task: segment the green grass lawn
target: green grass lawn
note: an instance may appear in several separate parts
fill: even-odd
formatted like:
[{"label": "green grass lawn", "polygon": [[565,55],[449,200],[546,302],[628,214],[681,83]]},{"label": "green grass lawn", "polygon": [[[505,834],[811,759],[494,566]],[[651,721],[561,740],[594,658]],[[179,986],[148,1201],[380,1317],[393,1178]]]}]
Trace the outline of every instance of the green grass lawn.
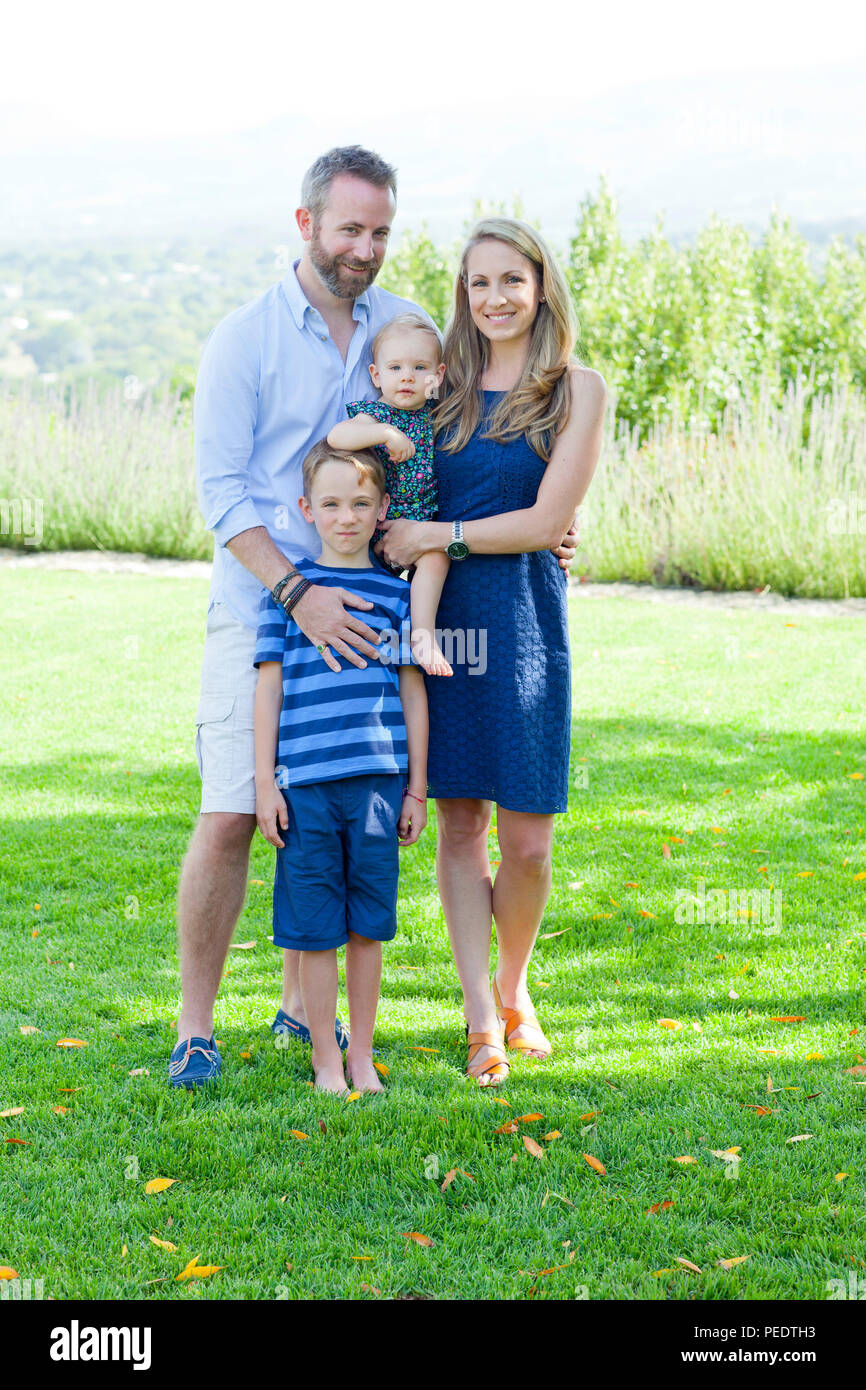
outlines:
[{"label": "green grass lawn", "polygon": [[[386,948],[377,1042],[390,1072],[386,1094],[348,1103],[312,1091],[308,1052],[276,1047],[268,1028],[279,998],[280,956],[268,940],[272,850],[257,836],[238,941],[216,1007],[224,1077],[209,1093],[170,1092],[165,1074],[179,998],[173,909],[179,863],[197,813],[199,788],[192,743],[206,600],[205,582],[132,576],[3,574],[2,991],[0,998],[0,1110],[25,1108],[0,1120],[2,1143],[0,1260],[56,1299],[499,1298],[682,1299],[826,1299],[827,1281],[864,1273],[864,1079],[845,1072],[866,1054],[866,900],[864,694],[866,655],[863,618],[700,609],[628,598],[577,598],[572,604],[573,714],[571,810],[556,820],[554,882],[531,972],[531,992],[556,1049],[548,1065],[517,1058],[505,1089],[485,1092],[466,1080],[460,999],[434,880],[435,807],[420,844],[403,852],[398,938]],[[735,916],[714,924],[684,923],[676,891],[696,888],[765,890],[781,895],[781,922]],[[225,1268],[206,1279],[175,1279],[192,1257]],[[145,1181],[162,1175],[177,1181],[160,1195],[146,1196]],[[508,1119],[538,1112],[512,1135],[495,1133]],[[523,1146],[524,1133],[542,1144],[541,1158]],[[57,1047],[63,1037],[87,1040],[78,1050]],[[430,1236],[429,1248],[404,1238],[404,1231]],[[712,1154],[738,1145],[733,1163]],[[729,1271],[716,1261],[749,1256]]]}]

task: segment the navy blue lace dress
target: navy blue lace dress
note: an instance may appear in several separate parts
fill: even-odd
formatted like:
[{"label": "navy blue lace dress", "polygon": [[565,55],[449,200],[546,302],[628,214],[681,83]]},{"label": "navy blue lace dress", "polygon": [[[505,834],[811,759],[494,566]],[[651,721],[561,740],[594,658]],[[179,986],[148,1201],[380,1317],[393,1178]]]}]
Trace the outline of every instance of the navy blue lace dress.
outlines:
[{"label": "navy blue lace dress", "polygon": [[[450,565],[437,615],[440,643],[455,672],[452,677],[425,676],[429,710],[428,794],[435,798],[483,798],[513,811],[559,813],[567,811],[571,715],[571,668],[567,613],[567,576],[550,550],[528,553],[471,555]],[[546,464],[522,438],[504,444],[480,437],[500,392],[484,391],[482,423],[464,448],[456,453],[435,452],[439,500],[438,520],[476,519],[533,506]],[[448,630],[465,633],[465,661],[458,645],[449,647]]]}]

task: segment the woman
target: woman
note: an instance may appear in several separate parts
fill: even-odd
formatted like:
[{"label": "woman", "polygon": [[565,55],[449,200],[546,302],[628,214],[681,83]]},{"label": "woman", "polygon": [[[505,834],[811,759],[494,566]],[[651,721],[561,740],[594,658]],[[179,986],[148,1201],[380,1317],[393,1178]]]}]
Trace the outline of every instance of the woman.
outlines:
[{"label": "woman", "polygon": [[[469,1047],[468,1072],[482,1085],[499,1085],[509,1074],[507,1048],[540,1060],[552,1052],[527,993],[527,967],[550,890],[554,815],[567,810],[570,737],[570,659],[567,616],[567,578],[556,551],[590,485],[600,451],[607,390],[602,376],[573,359],[575,326],[565,277],[538,232],[519,220],[495,217],[478,222],[463,250],[444,347],[445,389],[435,414],[439,521],[390,521],[378,549],[389,562],[410,566],[425,552],[453,548],[436,624],[442,633],[463,629],[467,651],[485,654],[486,670],[451,658],[453,677],[425,677],[430,714],[429,791],[437,800],[437,879],[464,999]],[[487,836],[494,803],[501,861],[494,885],[491,880]],[[491,914],[497,927],[498,961],[491,994],[489,976]],[[451,525],[462,520],[465,559]]]}]

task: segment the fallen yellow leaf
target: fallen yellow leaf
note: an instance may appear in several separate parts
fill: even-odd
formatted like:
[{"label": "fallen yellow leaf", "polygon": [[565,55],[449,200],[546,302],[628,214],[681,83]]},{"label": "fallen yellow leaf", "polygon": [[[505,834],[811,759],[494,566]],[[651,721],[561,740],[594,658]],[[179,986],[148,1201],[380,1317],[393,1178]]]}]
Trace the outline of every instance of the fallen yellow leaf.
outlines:
[{"label": "fallen yellow leaf", "polygon": [[384,1077],[388,1077],[390,1073],[387,1065],[380,1062],[374,1062],[373,1064],[375,1069]]},{"label": "fallen yellow leaf", "polygon": [[171,1253],[175,1253],[178,1247],[173,1242],[162,1240],[151,1234],[149,1237],[150,1241],[155,1245]]},{"label": "fallen yellow leaf", "polygon": [[145,1185],[145,1193],[150,1195],[162,1192],[175,1183],[178,1180],[162,1177],[149,1180]]},{"label": "fallen yellow leaf", "polygon": [[606,1175],[606,1170],[604,1166],[597,1158],[590,1154],[584,1153],[583,1156],[588,1165],[601,1175]]},{"label": "fallen yellow leaf", "polygon": [[302,1131],[295,1129],[290,1129],[289,1133],[295,1137],[301,1140],[305,1140],[309,1138],[309,1135],[308,1135]]},{"label": "fallen yellow leaf", "polygon": [[544,1150],[530,1135],[522,1135],[523,1142],[526,1149],[532,1156],[539,1157],[544,1154]]},{"label": "fallen yellow leaf", "polygon": [[14,1117],[24,1112],[25,1106],[17,1106],[19,1107],[10,1108],[0,1112],[0,1118]]},{"label": "fallen yellow leaf", "polygon": [[663,1028],[674,1030],[682,1029],[682,1023],[673,1019],[663,1018],[658,1020],[658,1025]]},{"label": "fallen yellow leaf", "polygon": [[749,1259],[750,1255],[739,1256],[727,1258],[721,1258],[715,1263],[720,1267],[729,1270]]},{"label": "fallen yellow leaf", "polygon": [[702,1269],[692,1262],[682,1257],[675,1257],[676,1263],[692,1272],[700,1274],[702,1273]]},{"label": "fallen yellow leaf", "polygon": [[88,1045],[87,1041],[71,1038],[65,1038],[58,1041],[56,1045],[59,1047],[72,1047],[70,1048],[84,1047]]},{"label": "fallen yellow leaf", "polygon": [[21,1025],[19,1028],[19,1032],[23,1035],[29,1035],[39,1033],[41,1030],[37,1027],[33,1025]]},{"label": "fallen yellow leaf", "polygon": [[5,1280],[11,1280],[19,1278],[17,1271],[10,1266],[0,1265],[0,1279]]},{"label": "fallen yellow leaf", "polygon": [[408,1232],[401,1234],[406,1238],[413,1241],[419,1245],[425,1247],[429,1247],[434,1244],[433,1240],[428,1236],[424,1234],[416,1232]]}]

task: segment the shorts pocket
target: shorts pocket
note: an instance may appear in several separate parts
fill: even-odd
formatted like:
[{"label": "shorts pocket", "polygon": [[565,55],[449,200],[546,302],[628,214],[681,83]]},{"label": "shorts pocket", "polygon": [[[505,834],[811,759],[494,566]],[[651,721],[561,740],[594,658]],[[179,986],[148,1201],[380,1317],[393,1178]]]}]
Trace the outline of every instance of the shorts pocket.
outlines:
[{"label": "shorts pocket", "polygon": [[195,752],[200,774],[204,778],[204,745],[207,744],[209,765],[207,775],[209,781],[217,783],[230,781],[232,766],[231,752],[232,718],[237,697],[230,694],[216,695],[201,696],[196,716],[195,729]]}]

